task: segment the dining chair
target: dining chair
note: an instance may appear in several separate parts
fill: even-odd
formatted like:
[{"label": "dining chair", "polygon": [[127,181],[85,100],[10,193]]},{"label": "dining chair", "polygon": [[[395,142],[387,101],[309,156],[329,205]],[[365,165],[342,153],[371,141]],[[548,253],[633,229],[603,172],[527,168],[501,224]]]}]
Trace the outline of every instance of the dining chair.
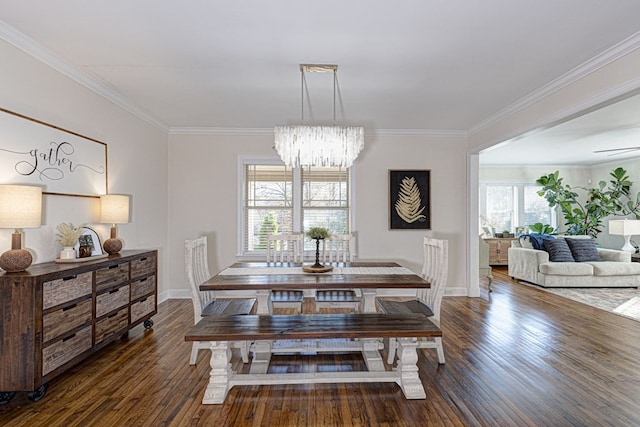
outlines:
[{"label": "dining chair", "polygon": [[[358,311],[360,300],[355,290],[349,289],[324,289],[315,291],[315,307],[317,312],[322,308],[350,308],[354,311]],[[332,235],[323,241],[323,263],[340,262],[344,263],[353,261],[354,257],[354,237],[350,234],[343,234],[339,235]]]},{"label": "dining chair", "polygon": [[[204,316],[215,316],[220,317],[239,314],[249,314],[255,304],[256,298],[243,299],[223,300],[216,299],[214,291],[200,291],[199,286],[210,278],[207,255],[208,251],[206,236],[191,240],[185,240],[185,269],[191,292],[194,314],[194,324],[198,323]],[[199,349],[210,349],[208,342],[193,342],[189,365],[195,365]],[[243,341],[231,343],[231,347],[240,348],[243,362],[248,363],[249,348],[251,343]]]},{"label": "dining chair", "polygon": [[[426,315],[436,326],[440,328],[441,303],[448,276],[448,240],[441,240],[424,237],[423,248],[423,263],[421,275],[424,279],[430,282],[430,288],[419,290],[415,300],[401,302],[378,298],[377,302],[382,311],[386,313],[418,313]],[[418,340],[418,348],[436,348],[439,364],[445,364],[445,358],[441,336],[436,338],[422,338]],[[395,358],[397,347],[397,341],[391,337],[388,341],[388,355],[387,362],[391,364]]]},{"label": "dining chair", "polygon": [[[267,237],[266,259],[269,264],[276,263],[303,262],[303,250],[304,236],[301,232],[293,234],[272,234]],[[271,289],[271,302],[275,308],[293,308],[298,310],[298,312],[302,312],[302,304],[304,300],[304,293],[302,290],[290,289]]]}]

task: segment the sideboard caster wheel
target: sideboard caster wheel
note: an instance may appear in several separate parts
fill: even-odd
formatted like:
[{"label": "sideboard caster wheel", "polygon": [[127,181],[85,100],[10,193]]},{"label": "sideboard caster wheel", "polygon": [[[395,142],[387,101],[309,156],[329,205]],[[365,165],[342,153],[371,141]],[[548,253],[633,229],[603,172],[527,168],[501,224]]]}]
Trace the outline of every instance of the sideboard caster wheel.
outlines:
[{"label": "sideboard caster wheel", "polygon": [[145,329],[149,329],[153,327],[154,323],[153,320],[149,319],[148,319],[144,321],[144,327]]},{"label": "sideboard caster wheel", "polygon": [[0,406],[4,405],[8,403],[14,398],[16,393],[14,392],[0,392]]},{"label": "sideboard caster wheel", "polygon": [[47,389],[47,385],[43,384],[35,390],[27,393],[27,398],[33,402],[36,402],[40,400],[45,396]]}]

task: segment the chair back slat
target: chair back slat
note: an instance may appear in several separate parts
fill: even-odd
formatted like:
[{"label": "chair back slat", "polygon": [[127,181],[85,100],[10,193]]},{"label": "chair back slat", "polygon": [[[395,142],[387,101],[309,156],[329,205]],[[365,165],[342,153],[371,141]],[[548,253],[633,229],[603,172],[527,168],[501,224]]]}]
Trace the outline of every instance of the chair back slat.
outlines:
[{"label": "chair back slat", "polygon": [[352,234],[344,234],[342,235],[332,235],[323,241],[323,262],[351,262],[354,258],[353,254],[354,250],[353,245],[354,240]]},{"label": "chair back slat", "polygon": [[302,260],[303,241],[304,237],[302,233],[298,234],[287,234],[269,235],[267,238],[266,258],[267,262],[301,262]]},{"label": "chair back slat", "polygon": [[199,286],[211,277],[208,265],[208,254],[207,237],[205,236],[191,240],[185,240],[185,269],[191,293],[194,310],[194,319],[196,324],[201,318],[202,308],[215,299],[215,292],[211,291],[203,292],[199,290]]},{"label": "chair back slat", "polygon": [[441,240],[425,237],[423,246],[424,252],[424,257],[421,275],[423,278],[431,283],[431,287],[420,291],[418,295],[418,299],[428,306],[434,313],[434,320],[439,322],[441,302],[446,284],[448,275],[448,240]]}]

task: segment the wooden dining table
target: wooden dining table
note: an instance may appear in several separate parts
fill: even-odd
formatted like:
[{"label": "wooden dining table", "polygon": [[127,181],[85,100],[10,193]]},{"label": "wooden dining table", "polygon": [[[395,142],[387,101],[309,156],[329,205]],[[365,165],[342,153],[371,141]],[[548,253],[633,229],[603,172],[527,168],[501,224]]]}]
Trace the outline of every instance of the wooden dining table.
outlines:
[{"label": "wooden dining table", "polygon": [[[333,267],[332,271],[321,273],[309,273],[302,270],[303,263],[238,262],[223,270],[201,285],[200,291],[254,291],[257,301],[257,315],[273,315],[273,308],[269,294],[274,289],[284,290],[349,289],[359,289],[361,293],[360,312],[365,313],[376,313],[376,298],[378,289],[413,289],[430,288],[430,283],[414,272],[394,262],[359,262],[327,263]],[[254,373],[266,373],[272,353],[281,353],[315,351],[358,351],[362,353],[369,371],[385,371],[383,360],[379,350],[383,347],[379,339],[363,339],[354,341],[343,341],[320,340],[311,343],[307,342],[281,340],[277,342],[269,341],[255,341],[254,346],[254,356],[250,370]]]},{"label": "wooden dining table", "polygon": [[430,283],[411,270],[394,262],[359,262],[333,263],[325,264],[333,266],[333,270],[325,273],[307,273],[302,270],[303,263],[238,262],[223,270],[200,286],[200,291],[254,291],[257,299],[257,314],[273,314],[270,294],[273,289],[309,290],[324,289],[359,289],[362,296],[360,312],[376,312],[376,298],[378,289],[411,289],[430,288]]}]

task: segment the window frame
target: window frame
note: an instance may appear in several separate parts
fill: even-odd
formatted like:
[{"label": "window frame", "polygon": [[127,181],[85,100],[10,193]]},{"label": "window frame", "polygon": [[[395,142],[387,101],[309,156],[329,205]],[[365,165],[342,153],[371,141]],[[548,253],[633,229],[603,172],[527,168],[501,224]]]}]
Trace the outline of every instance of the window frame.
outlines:
[{"label": "window frame", "polygon": [[[275,165],[284,166],[282,160],[276,155],[251,155],[247,156],[239,156],[237,166],[237,232],[236,257],[238,261],[262,260],[266,258],[263,250],[245,251],[244,248],[245,237],[247,232],[245,221],[245,166],[249,164],[258,165]],[[293,232],[303,232],[302,228],[302,172],[300,168],[293,168],[293,194],[292,198],[293,206]],[[347,219],[349,223],[349,231],[353,234],[356,229],[355,224],[355,202],[356,198],[355,193],[355,164],[349,168],[348,201],[349,214]],[[312,255],[309,251],[305,251],[305,258]]]},{"label": "window frame", "polygon": [[[513,199],[514,229],[510,232],[516,232],[515,228],[519,226],[525,226],[525,224],[520,224],[520,220],[525,218],[524,204],[525,190],[524,192],[525,187],[541,187],[534,182],[519,182],[497,181],[486,181],[480,183],[479,187],[480,215],[487,217],[487,186],[510,186],[516,188],[517,197]],[[558,211],[554,208],[549,208],[550,212],[551,226],[557,229],[558,227]],[[496,230],[496,232],[500,232],[503,230]],[[479,230],[482,230],[481,225]]]}]

